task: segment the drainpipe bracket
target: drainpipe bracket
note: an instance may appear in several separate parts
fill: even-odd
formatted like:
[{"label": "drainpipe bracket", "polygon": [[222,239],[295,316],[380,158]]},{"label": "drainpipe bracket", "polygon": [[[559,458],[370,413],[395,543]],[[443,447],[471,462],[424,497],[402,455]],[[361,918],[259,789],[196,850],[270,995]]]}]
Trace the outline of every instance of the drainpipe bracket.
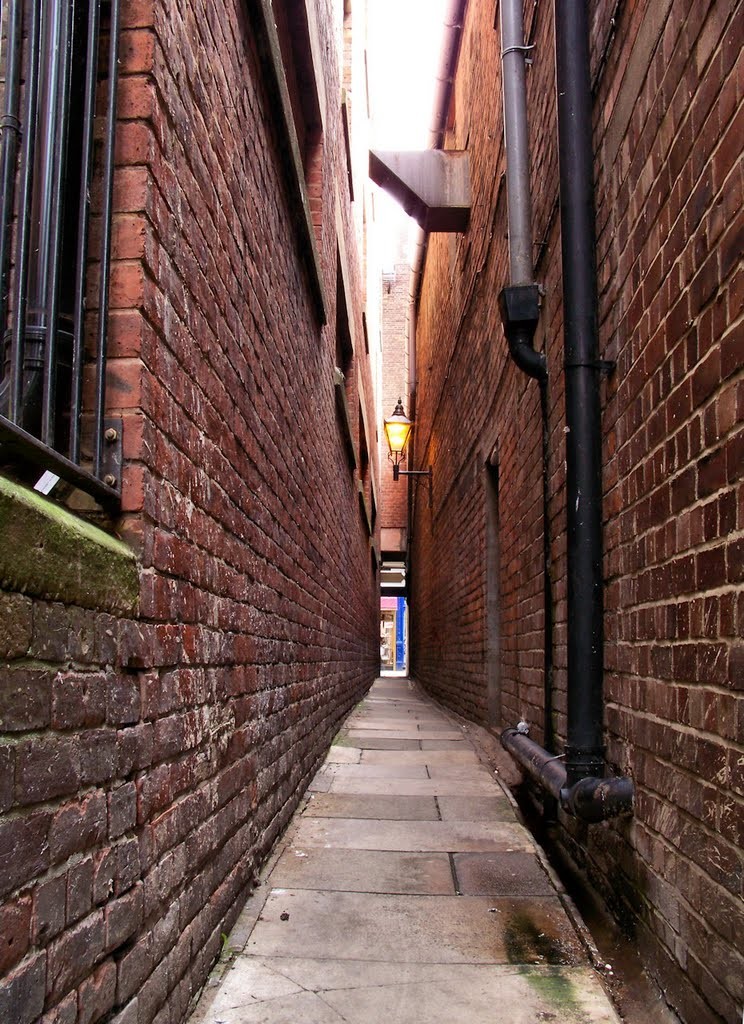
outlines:
[{"label": "drainpipe bracket", "polygon": [[614,374],[617,364],[615,360],[609,360],[597,359],[599,360],[564,362],[564,368],[568,370],[585,368],[595,370],[606,376],[610,376]]}]

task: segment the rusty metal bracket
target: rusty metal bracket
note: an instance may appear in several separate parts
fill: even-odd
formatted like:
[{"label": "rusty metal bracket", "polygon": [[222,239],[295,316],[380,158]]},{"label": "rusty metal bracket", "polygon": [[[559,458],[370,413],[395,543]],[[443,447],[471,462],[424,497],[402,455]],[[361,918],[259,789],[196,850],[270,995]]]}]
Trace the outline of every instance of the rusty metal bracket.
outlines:
[{"label": "rusty metal bracket", "polygon": [[103,482],[121,495],[121,481],[123,462],[123,418],[104,418],[103,451],[102,455],[103,471]]}]

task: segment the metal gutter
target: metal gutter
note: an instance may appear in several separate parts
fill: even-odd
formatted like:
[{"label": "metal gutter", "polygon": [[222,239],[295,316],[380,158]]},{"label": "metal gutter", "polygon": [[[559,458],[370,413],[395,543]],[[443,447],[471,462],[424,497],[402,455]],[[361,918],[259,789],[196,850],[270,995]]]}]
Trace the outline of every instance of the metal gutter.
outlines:
[{"label": "metal gutter", "polygon": [[[442,149],[446,130],[446,122],[460,49],[465,12],[469,0],[450,0],[443,19],[444,33],[438,71],[436,78],[437,85],[433,107],[429,144],[432,149]],[[407,332],[409,375],[409,413],[413,414],[411,406],[415,402],[416,376],[415,341],[416,311],[422,280],[423,267],[428,243],[428,235],[422,228],[416,235],[414,257],[412,261],[409,292],[409,306],[406,328]]]}]

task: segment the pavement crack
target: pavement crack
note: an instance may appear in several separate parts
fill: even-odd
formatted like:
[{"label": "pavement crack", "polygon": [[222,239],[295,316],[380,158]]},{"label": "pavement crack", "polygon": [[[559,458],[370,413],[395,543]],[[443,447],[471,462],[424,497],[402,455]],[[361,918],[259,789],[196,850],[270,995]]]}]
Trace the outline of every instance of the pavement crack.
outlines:
[{"label": "pavement crack", "polygon": [[338,1016],[339,1020],[344,1022],[344,1024],[353,1024],[347,1017],[343,1016],[338,1009],[332,1006],[324,997],[320,992],[316,992],[315,995],[329,1010]]},{"label": "pavement crack", "polygon": [[462,895],[459,885],[457,875],[456,866],[453,852],[448,853],[449,862],[455,894],[458,896]]}]

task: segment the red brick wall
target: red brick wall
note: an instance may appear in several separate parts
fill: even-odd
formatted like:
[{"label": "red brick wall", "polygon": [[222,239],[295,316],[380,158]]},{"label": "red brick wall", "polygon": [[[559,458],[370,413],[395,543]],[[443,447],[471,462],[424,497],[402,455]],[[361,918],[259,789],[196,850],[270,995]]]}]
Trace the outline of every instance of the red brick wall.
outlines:
[{"label": "red brick wall", "polygon": [[[321,328],[296,225],[277,126],[245,3],[235,0],[219,8],[200,0],[165,5],[148,0],[125,0],[117,152],[108,406],[125,414],[123,513],[114,526],[138,554],[140,583],[139,614],[133,618],[80,606],[75,592],[54,603],[42,594],[2,594],[0,719],[4,731],[0,754],[0,1019],[17,1024],[116,1021],[126,1024],[183,1020],[263,859],[284,826],[343,717],[375,677],[379,657],[377,591],[367,533],[334,402],[337,189],[360,340],[362,296],[341,131],[339,70],[333,58],[340,35],[329,2],[317,4],[327,95],[320,260],[329,323]],[[359,356],[368,397],[373,392],[362,346]]]},{"label": "red brick wall", "polygon": [[[744,404],[742,305],[742,78],[735,62],[743,29],[741,4],[671,0],[662,4],[597,2],[592,11],[601,357],[618,361],[615,375],[602,383],[603,429],[606,737],[608,760],[633,776],[638,792],[633,820],[583,828],[564,820],[564,841],[635,933],[647,963],[685,1022],[740,1021],[744,997],[741,830],[744,819],[742,662],[744,513],[741,487]],[[417,505],[414,546],[415,673],[432,692],[463,713],[485,722],[487,664],[485,551],[486,519],[485,461],[493,451],[499,470],[500,685],[504,725],[524,715],[542,737],[542,509],[539,394],[537,386],[509,365],[495,300],[507,277],[499,41],[492,4],[470,0],[454,94],[454,124],[446,145],[470,151],[473,194],[472,225],[465,235],[430,238],[418,320],[418,443],[434,465],[434,508]],[[537,278],[545,289],[536,346],[547,353],[549,369],[549,493],[554,641],[554,723],[560,744],[565,737],[566,592],[565,465],[553,23],[550,5],[526,5],[527,30],[536,46],[528,83]]]}]

